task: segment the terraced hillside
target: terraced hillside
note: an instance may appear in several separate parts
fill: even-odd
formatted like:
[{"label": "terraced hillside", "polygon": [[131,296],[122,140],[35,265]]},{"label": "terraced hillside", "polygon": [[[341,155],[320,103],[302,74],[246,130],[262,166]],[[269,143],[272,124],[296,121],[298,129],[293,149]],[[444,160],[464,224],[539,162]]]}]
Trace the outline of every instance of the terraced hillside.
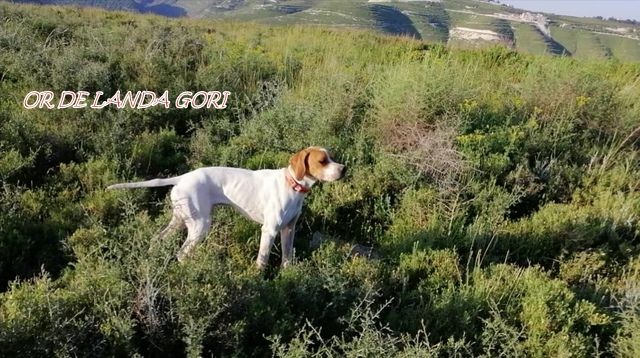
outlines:
[{"label": "terraced hillside", "polygon": [[121,9],[140,12],[150,12],[168,16],[208,17],[212,18],[262,22],[272,24],[303,24],[342,27],[371,28],[388,34],[411,36],[429,41],[444,42],[454,47],[481,47],[499,44],[514,48],[527,53],[575,56],[581,58],[616,58],[623,61],[640,61],[640,27],[622,22],[544,14],[535,14],[498,4],[473,0],[394,1],[390,0],[192,0],[111,0],[107,1],[87,0],[15,0],[19,2],[46,3],[50,4],[100,6],[110,9]]}]

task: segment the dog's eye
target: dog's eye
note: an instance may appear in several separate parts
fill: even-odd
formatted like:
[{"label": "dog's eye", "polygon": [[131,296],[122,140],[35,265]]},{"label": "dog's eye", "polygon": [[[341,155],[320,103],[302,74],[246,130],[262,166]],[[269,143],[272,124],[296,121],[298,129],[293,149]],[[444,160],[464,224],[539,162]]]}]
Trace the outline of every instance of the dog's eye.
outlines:
[{"label": "dog's eye", "polygon": [[329,161],[326,157],[324,158],[320,161],[321,162],[319,163],[324,165],[328,163]]}]

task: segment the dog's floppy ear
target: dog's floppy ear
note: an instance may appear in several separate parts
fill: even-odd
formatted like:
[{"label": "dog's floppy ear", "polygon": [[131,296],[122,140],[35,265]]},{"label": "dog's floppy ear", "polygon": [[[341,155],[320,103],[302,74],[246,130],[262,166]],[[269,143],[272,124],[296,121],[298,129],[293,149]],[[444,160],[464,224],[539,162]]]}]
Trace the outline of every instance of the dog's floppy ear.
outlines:
[{"label": "dog's floppy ear", "polygon": [[308,149],[305,149],[298,152],[290,158],[289,164],[290,164],[294,172],[295,178],[297,180],[302,180],[307,172],[307,164],[306,164],[309,153]]}]

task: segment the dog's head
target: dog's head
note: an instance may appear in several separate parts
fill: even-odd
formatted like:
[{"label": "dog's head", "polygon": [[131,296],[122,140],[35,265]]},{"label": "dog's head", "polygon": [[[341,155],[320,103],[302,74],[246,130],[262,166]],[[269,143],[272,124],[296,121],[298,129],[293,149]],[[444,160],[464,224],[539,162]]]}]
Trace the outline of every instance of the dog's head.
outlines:
[{"label": "dog's head", "polygon": [[289,162],[293,170],[296,179],[301,180],[306,176],[322,181],[334,181],[343,178],[346,173],[346,169],[345,165],[334,162],[326,149],[319,147],[309,147],[298,152],[291,157]]}]

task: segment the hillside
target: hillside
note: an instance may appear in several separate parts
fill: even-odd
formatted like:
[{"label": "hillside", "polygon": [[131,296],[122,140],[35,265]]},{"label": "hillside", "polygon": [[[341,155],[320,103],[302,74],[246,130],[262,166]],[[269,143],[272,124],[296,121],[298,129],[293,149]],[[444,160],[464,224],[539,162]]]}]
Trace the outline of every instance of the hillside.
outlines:
[{"label": "hillside", "polygon": [[[502,47],[474,50],[453,48],[406,37],[384,36],[371,31],[164,17],[90,8],[20,5],[0,2],[0,357],[218,357],[639,357],[640,349],[640,63],[531,55]],[[256,169],[285,167],[294,152],[313,144],[328,147],[349,169],[345,180],[317,184],[306,197],[296,232],[295,263],[282,269],[279,239],[264,272],[255,267],[262,228],[225,206],[214,211],[212,232],[182,264],[175,257],[186,236],[183,231],[159,241],[158,235],[171,217],[167,188],[105,190],[114,183],[180,175],[201,166],[228,166]],[[155,106],[148,108],[25,108],[24,99],[30,91],[81,91],[108,96],[128,90],[167,91],[172,102],[183,91],[231,91],[228,107],[220,110]]]},{"label": "hillside", "polygon": [[261,22],[271,24],[302,24],[375,29],[384,33],[412,36],[430,42],[448,43],[456,47],[481,47],[501,44],[528,53],[574,56],[581,58],[614,58],[624,61],[640,61],[640,25],[622,22],[544,14],[535,14],[494,3],[472,0],[429,0],[403,1],[381,0],[220,0],[207,1],[175,0],[149,0],[145,1],[123,0],[111,1],[65,0],[42,1],[36,0],[20,0],[26,2],[37,2],[63,4],[77,4],[155,13],[170,16],[206,17],[218,19],[231,19]]}]

